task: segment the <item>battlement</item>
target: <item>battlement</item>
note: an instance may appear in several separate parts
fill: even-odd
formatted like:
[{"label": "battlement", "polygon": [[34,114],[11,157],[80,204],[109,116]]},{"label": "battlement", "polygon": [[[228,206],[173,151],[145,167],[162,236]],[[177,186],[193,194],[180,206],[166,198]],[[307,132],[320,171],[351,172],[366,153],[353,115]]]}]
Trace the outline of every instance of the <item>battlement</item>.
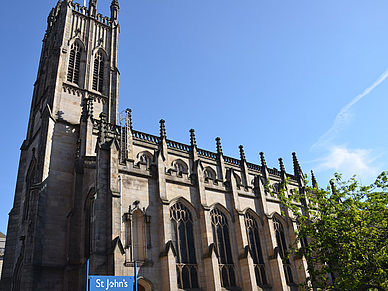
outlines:
[{"label": "battlement", "polygon": [[92,18],[98,22],[105,25],[110,26],[111,26],[112,23],[109,17],[108,16],[104,16],[100,13],[97,13],[96,16],[90,15],[90,11],[87,7],[80,4],[71,2],[70,4],[73,11],[74,11],[83,15],[87,17],[91,17]]},{"label": "battlement", "polygon": [[81,4],[77,3],[71,3],[71,6],[73,10],[82,14],[86,16],[88,16],[88,8],[85,6],[81,6]]}]

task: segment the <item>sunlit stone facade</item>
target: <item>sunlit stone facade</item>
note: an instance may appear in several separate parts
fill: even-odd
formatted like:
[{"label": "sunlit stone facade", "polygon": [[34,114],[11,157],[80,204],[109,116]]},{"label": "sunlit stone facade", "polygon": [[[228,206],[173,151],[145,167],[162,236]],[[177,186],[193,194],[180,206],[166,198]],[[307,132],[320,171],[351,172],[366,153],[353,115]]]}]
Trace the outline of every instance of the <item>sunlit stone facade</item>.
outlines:
[{"label": "sunlit stone facade", "polygon": [[[139,267],[139,290],[165,291],[170,290],[296,290],[297,284],[306,278],[305,259],[293,257],[283,260],[285,249],[293,242],[296,223],[282,207],[275,192],[283,188],[291,196],[294,188],[303,191],[303,174],[294,153],[293,158],[294,168],[292,174],[286,173],[281,158],[278,169],[268,168],[262,153],[260,165],[248,163],[241,145],[239,159],[224,156],[220,139],[216,138],[214,152],[197,147],[194,130],[190,130],[190,144],[183,144],[167,138],[165,121],[160,120],[160,134],[156,136],[133,130],[130,109],[118,116],[118,93],[119,77],[118,68],[119,4],[117,0],[112,1],[110,18],[97,14],[97,1],[90,0],[87,8],[68,0],[58,2],[49,14],[47,31],[44,38],[37,79],[34,89],[27,135],[22,145],[14,204],[10,213],[4,264],[0,289],[4,291],[15,290],[85,290],[86,260],[90,259],[90,274],[133,276],[135,260]],[[271,195],[264,187],[269,182],[275,190]]]}]

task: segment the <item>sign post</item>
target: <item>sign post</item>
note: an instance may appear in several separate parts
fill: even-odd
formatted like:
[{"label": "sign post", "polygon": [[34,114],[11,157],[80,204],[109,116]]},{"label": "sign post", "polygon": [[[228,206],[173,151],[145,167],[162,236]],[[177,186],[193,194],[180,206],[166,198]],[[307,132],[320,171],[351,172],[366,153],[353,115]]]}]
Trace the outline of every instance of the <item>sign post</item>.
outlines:
[{"label": "sign post", "polygon": [[[134,276],[99,276],[89,275],[89,260],[87,260],[86,265],[86,291],[104,291],[108,290],[115,291],[133,291],[134,280]],[[136,264],[135,267],[136,269]],[[135,273],[136,275],[136,270]],[[137,291],[137,286],[136,289]]]},{"label": "sign post", "polygon": [[89,258],[86,263],[86,291],[89,291]]},{"label": "sign post", "polygon": [[135,260],[134,265],[134,275],[135,287],[135,291],[138,291],[137,280],[137,263]]},{"label": "sign post", "polygon": [[95,276],[91,275],[90,278],[90,291],[100,291],[104,290],[117,291],[133,291],[133,276]]}]

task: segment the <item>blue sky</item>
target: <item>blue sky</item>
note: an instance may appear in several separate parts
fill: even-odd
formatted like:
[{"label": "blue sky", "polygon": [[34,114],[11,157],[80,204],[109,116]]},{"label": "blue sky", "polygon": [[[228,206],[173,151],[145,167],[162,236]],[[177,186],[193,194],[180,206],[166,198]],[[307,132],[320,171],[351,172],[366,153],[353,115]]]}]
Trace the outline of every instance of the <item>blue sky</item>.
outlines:
[{"label": "blue sky", "polygon": [[[221,137],[224,155],[239,157],[238,145],[243,144],[248,162],[260,163],[258,152],[264,151],[268,167],[278,167],[278,158],[283,157],[287,172],[293,172],[291,152],[296,152],[303,170],[308,173],[313,169],[321,186],[325,186],[335,171],[340,172],[347,178],[355,173],[363,184],[370,184],[376,175],[387,168],[387,138],[386,131],[388,100],[388,72],[388,1],[328,0],[324,1],[202,0],[121,0],[119,17],[121,28],[119,53],[120,85],[120,111],[130,107],[133,111],[133,125],[135,129],[157,135],[159,131],[158,121],[162,118],[166,120],[167,138],[189,144],[189,128],[195,128],[199,148],[215,151],[215,137]],[[1,54],[2,58],[1,83],[3,104],[0,108],[1,150],[3,156],[0,177],[1,200],[0,211],[0,231],[6,233],[7,217],[12,206],[21,144],[25,138],[33,86],[36,76],[47,16],[56,0],[26,1],[3,1]],[[98,0],[98,11],[109,16],[110,0]]]}]

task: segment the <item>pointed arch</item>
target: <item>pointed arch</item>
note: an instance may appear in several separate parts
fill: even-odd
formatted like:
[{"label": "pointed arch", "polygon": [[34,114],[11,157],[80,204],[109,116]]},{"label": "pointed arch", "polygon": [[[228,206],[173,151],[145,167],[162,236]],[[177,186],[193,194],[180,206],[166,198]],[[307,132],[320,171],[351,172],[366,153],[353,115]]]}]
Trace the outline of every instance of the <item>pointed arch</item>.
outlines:
[{"label": "pointed arch", "polygon": [[284,273],[286,278],[286,283],[288,284],[292,284],[293,280],[291,268],[291,264],[289,259],[286,255],[287,251],[287,246],[284,228],[283,225],[284,220],[282,221],[280,220],[281,216],[277,215],[277,213],[272,218],[273,222],[277,245],[280,256],[282,258],[283,264]]},{"label": "pointed arch", "polygon": [[284,217],[284,216],[281,215],[277,212],[276,211],[272,212],[270,215],[266,216],[269,218],[267,219],[271,219],[273,220],[274,218],[278,219],[281,223],[287,227],[288,230],[289,226],[289,225]]},{"label": "pointed arch", "polygon": [[233,172],[234,177],[236,181],[237,186],[238,186],[242,185],[242,181],[240,176],[235,172]]},{"label": "pointed arch", "polygon": [[184,204],[197,218],[199,218],[199,214],[197,210],[193,204],[188,200],[184,197],[182,196],[178,196],[180,197],[176,197],[171,200],[169,206],[170,204],[170,207],[174,204],[178,202],[180,202]]},{"label": "pointed arch", "polygon": [[248,212],[259,222],[260,222],[260,225],[264,225],[264,221],[260,215],[254,210],[250,207],[245,208],[242,212],[245,214]]},{"label": "pointed arch", "polygon": [[73,39],[69,41],[69,45],[70,49],[68,65],[67,72],[67,81],[75,84],[79,86],[83,83],[83,79],[85,68],[85,45],[82,40],[78,37],[74,37]]},{"label": "pointed arch", "polygon": [[186,163],[181,159],[175,159],[171,164],[172,167],[179,173],[183,172],[184,173],[188,173],[188,167]]},{"label": "pointed arch", "polygon": [[230,220],[233,224],[235,220],[234,219],[232,215],[228,209],[223,205],[218,202],[215,203],[211,205],[210,204],[210,209],[218,208],[219,209],[226,215],[228,220]]},{"label": "pointed arch", "polygon": [[197,288],[199,287],[198,280],[198,267],[196,255],[194,228],[194,221],[192,213],[183,201],[183,199],[179,199],[170,204],[170,215],[172,238],[172,243],[176,250],[176,259],[177,283],[179,289],[186,289]]},{"label": "pointed arch", "polygon": [[105,50],[101,47],[96,47],[98,48],[94,49],[92,65],[93,66],[92,71],[92,89],[101,93],[102,94],[106,95],[107,80],[108,66],[109,62],[108,61],[108,55]]},{"label": "pointed arch", "polygon": [[249,249],[251,250],[252,257],[254,265],[255,276],[257,285],[260,286],[267,285],[266,269],[263,252],[262,245],[265,245],[264,237],[262,230],[263,222],[260,227],[260,224],[256,221],[262,221],[259,215],[251,209],[249,207],[245,212],[244,217],[247,236]]},{"label": "pointed arch", "polygon": [[205,166],[204,173],[205,181],[209,179],[214,180],[217,178],[216,172],[215,171],[212,167],[208,166],[206,168]]},{"label": "pointed arch", "polygon": [[79,42],[80,46],[81,44],[81,49],[84,51],[86,51],[86,47],[84,42],[78,35],[76,36],[75,36],[68,41],[68,46],[71,47],[71,45],[75,42]]},{"label": "pointed arch", "polygon": [[151,165],[153,160],[153,155],[148,151],[141,151],[143,152],[139,152],[136,157],[137,162],[145,163],[147,165],[147,169],[150,168]]},{"label": "pointed arch", "polygon": [[[154,289],[153,284],[147,279],[141,276],[139,276],[137,281],[138,283],[138,287],[144,287],[143,288],[143,290],[146,291],[153,291]],[[141,291],[141,289],[139,288],[139,291]]]},{"label": "pointed arch", "polygon": [[229,221],[225,212],[227,213],[226,209],[219,204],[216,204],[214,208],[210,212],[212,228],[213,236],[213,240],[218,252],[218,260],[220,275],[221,282],[221,286],[225,288],[237,286],[236,285],[235,267],[234,265],[232,253],[230,236]]}]

